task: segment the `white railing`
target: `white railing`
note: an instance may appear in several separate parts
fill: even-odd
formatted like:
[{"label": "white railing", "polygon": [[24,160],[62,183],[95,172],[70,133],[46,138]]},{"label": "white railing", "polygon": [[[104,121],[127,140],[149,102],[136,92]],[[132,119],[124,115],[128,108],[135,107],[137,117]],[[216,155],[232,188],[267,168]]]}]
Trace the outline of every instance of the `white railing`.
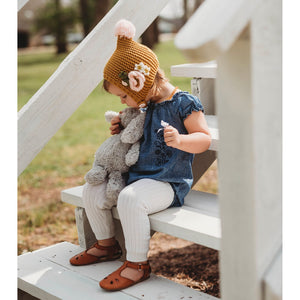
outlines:
[{"label": "white railing", "polygon": [[254,13],[255,9],[258,5],[259,0],[246,1],[244,0],[226,0],[222,1],[216,0],[206,0],[198,9],[189,20],[186,25],[182,28],[176,37],[175,44],[191,61],[200,62],[204,62],[216,59],[221,53],[228,50],[241,33],[246,27]]},{"label": "white railing", "polygon": [[157,16],[162,9],[167,4],[168,0],[120,0],[85,39],[79,44],[71,54],[69,54],[54,73],[20,111],[18,115],[18,176],[23,171],[49,140],[87,97],[99,83],[103,78],[102,72],[106,62],[114,50],[116,45],[116,41],[113,37],[113,31],[115,23],[120,19],[125,18],[130,20],[136,25],[136,38],[138,38]]},{"label": "white railing", "polygon": [[216,104],[220,138],[218,155],[220,212],[222,228],[222,236],[220,256],[221,286],[221,300],[273,300],[281,299],[281,257],[282,235],[282,185],[281,178],[282,146],[281,95],[282,53],[281,0],[265,1],[231,0],[206,0],[179,33],[176,38],[175,43],[191,61],[203,61],[216,59],[218,66],[216,82]]}]

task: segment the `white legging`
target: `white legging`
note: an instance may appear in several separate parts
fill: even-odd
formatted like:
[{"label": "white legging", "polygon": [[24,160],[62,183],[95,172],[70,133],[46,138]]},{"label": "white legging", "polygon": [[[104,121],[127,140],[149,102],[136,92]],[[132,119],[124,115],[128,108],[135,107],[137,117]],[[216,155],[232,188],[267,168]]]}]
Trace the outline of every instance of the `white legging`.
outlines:
[{"label": "white legging", "polygon": [[[127,252],[127,260],[134,262],[138,262],[147,260],[147,254],[149,249],[150,233],[150,224],[148,215],[168,208],[172,203],[174,196],[174,191],[169,183],[148,179],[142,179],[125,187],[121,192],[118,198],[117,207],[125,239],[125,245]],[[97,240],[101,240],[111,238],[115,236],[114,226],[111,209],[114,203],[107,201],[105,194],[106,183],[94,186],[86,183],[83,190],[83,199],[87,215],[91,226]]]}]

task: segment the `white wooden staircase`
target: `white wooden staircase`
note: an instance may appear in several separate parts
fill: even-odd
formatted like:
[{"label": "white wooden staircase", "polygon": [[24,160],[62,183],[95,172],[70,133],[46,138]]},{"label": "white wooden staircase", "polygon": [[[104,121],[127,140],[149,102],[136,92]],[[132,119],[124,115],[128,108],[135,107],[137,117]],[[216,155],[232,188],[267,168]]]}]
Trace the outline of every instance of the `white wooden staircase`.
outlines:
[{"label": "white wooden staircase", "polygon": [[[177,35],[175,43],[191,61],[198,62],[216,60],[205,65],[173,66],[172,75],[195,77],[192,81],[192,91],[200,95],[208,111],[218,116],[206,116],[213,136],[213,142],[209,151],[195,157],[193,169],[196,182],[214,161],[218,150],[219,182],[220,196],[191,191],[183,207],[170,209],[150,216],[152,229],[163,232],[220,250],[221,266],[221,299],[226,300],[278,300],[282,298],[281,293],[281,120],[280,116],[281,96],[281,82],[277,74],[281,74],[281,1],[252,1],[240,0],[230,1],[206,0]],[[54,74],[19,113],[19,175],[34,157],[100,81],[103,66],[115,47],[111,40],[113,24],[120,18],[129,18],[137,27],[137,37],[148,26],[167,2],[160,0],[146,1],[120,0],[84,41],[67,57]],[[85,299],[87,294],[89,299],[215,299],[215,298],[154,276],[143,284],[115,293],[108,293],[98,288],[97,282],[121,262],[109,263],[100,268],[95,265],[77,268],[68,263],[69,256],[80,251],[80,247],[65,242],[18,257],[19,271],[19,289],[26,293],[24,299],[30,295],[43,299]],[[94,238],[88,224],[81,198],[82,187],[75,187],[62,192],[62,200],[77,206],[76,215],[80,245],[85,248]],[[118,222],[118,216],[114,210],[115,221]],[[139,11],[148,11],[140,15]]]}]

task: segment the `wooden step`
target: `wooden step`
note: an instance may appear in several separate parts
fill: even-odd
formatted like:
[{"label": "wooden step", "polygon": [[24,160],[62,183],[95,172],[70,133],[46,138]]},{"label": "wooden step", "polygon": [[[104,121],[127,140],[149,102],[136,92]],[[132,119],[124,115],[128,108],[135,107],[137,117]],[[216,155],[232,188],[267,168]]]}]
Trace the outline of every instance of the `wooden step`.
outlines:
[{"label": "wooden step", "polygon": [[[218,250],[220,250],[221,229],[217,195],[191,190],[185,200],[185,204],[181,207],[173,207],[163,211],[149,215],[151,227],[154,231],[158,231],[199,244]],[[62,191],[61,194],[62,201],[79,207],[84,207],[82,199],[82,194],[83,186],[78,186]],[[113,214],[114,218],[119,219],[118,213],[116,208],[113,208]]]},{"label": "wooden step", "polygon": [[204,63],[200,63],[184,64],[171,66],[171,75],[177,77],[181,77],[202,78],[216,78],[217,76],[217,65],[216,61],[211,61]]},{"label": "wooden step", "polygon": [[192,289],[155,275],[152,273],[150,279],[122,291],[112,292],[106,292],[100,288],[98,282],[119,267],[122,263],[118,261],[108,262],[78,267],[70,265],[69,260],[72,256],[84,250],[76,245],[67,242],[63,242],[58,244],[19,256],[18,259],[18,288],[27,293],[40,299],[53,299],[74,300],[93,299],[110,300],[157,299],[163,299],[167,300],[182,299],[217,300],[218,298],[196,291]]}]

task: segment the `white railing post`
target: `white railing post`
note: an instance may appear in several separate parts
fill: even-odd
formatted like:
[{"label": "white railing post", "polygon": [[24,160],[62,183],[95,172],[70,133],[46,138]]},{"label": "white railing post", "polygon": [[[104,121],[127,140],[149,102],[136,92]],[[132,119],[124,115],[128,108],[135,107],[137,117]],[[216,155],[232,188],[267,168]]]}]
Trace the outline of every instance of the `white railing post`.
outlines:
[{"label": "white railing post", "polygon": [[[279,284],[281,284],[281,274],[273,274],[280,271],[280,252],[282,241],[281,165],[282,159],[281,104],[281,36],[281,0],[251,1],[243,0],[227,1],[207,0],[198,10],[176,37],[176,44],[190,60],[198,62],[217,59],[218,71],[216,82],[216,102],[220,139],[220,145],[218,154],[220,211],[222,228],[222,236],[220,256],[221,292],[221,300],[258,300],[281,299]],[[277,288],[272,290],[275,282]]]},{"label": "white railing post", "polygon": [[254,180],[253,176],[255,166],[253,149],[254,145],[253,134],[253,111],[251,97],[251,68],[250,45],[249,39],[245,38],[235,42],[231,49],[218,58],[218,77],[216,85],[217,113],[218,117],[220,140],[220,146],[218,155],[219,179],[219,195],[221,218],[222,236],[220,257],[221,289],[221,296],[223,300],[258,300],[260,295],[259,286],[259,281],[256,275],[256,251],[255,198]]},{"label": "white railing post", "polygon": [[218,58],[217,99],[217,104],[220,138],[219,165],[219,182],[222,230],[222,240],[220,256],[221,260],[221,294],[223,300],[264,300],[262,282],[265,274],[281,246],[282,241],[281,226],[281,174],[281,144],[282,140],[281,125],[281,0],[276,1],[266,1],[257,8],[244,35],[237,40],[230,49]]}]

